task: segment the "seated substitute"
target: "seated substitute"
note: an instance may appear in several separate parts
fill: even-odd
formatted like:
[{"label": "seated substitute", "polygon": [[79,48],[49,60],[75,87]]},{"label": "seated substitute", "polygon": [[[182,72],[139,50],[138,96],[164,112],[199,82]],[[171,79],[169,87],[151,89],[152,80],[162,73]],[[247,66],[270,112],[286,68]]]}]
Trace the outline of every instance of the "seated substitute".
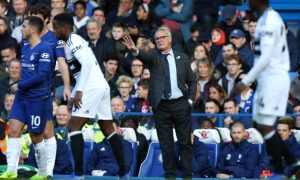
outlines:
[{"label": "seated substitute", "polygon": [[259,159],[260,155],[256,146],[248,142],[245,138],[245,126],[240,122],[234,122],[230,127],[230,131],[232,139],[232,142],[230,143],[222,149],[219,155],[216,170],[216,178],[253,178],[254,174],[254,170],[259,163]]},{"label": "seated substitute", "polygon": [[[109,142],[107,139],[102,140],[104,141],[95,144],[92,151],[87,163],[86,167],[86,171],[94,176],[117,176],[119,172],[119,166]],[[125,162],[126,169],[130,169],[130,167],[133,161],[133,150],[131,146],[131,143],[123,139],[121,139],[123,146],[124,151],[122,152],[124,153]]]}]

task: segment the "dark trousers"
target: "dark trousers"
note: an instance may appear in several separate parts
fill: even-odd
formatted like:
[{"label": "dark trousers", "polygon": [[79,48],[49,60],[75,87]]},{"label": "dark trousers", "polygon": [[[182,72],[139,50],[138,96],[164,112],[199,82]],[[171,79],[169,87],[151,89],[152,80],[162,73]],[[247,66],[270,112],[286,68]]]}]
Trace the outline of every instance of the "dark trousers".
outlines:
[{"label": "dark trousers", "polygon": [[173,127],[175,128],[179,146],[179,152],[181,159],[182,164],[181,165],[182,169],[181,169],[183,177],[192,177],[192,168],[193,148],[191,142],[191,108],[188,102],[185,98],[180,98],[175,100],[161,100],[158,106],[154,112],[154,119],[158,137],[162,153],[163,162],[163,166],[165,171],[165,177],[176,177],[176,160],[174,150]]}]

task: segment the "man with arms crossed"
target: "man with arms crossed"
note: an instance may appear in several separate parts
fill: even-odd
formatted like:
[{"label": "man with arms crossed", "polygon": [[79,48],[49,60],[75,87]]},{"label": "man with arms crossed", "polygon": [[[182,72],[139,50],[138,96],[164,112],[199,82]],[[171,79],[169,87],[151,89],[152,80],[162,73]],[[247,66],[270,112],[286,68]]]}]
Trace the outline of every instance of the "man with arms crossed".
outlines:
[{"label": "man with arms crossed", "polygon": [[8,138],[7,161],[8,165],[7,170],[0,177],[0,179],[12,179],[17,178],[17,173],[19,158],[21,150],[21,137],[23,129],[26,124],[30,133],[31,138],[34,145],[36,159],[38,168],[38,173],[31,179],[47,179],[47,148],[44,141],[43,134],[47,120],[52,118],[52,107],[51,84],[51,80],[53,69],[51,65],[53,60],[53,56],[51,48],[49,45],[41,41],[40,36],[44,25],[42,20],[38,17],[28,16],[25,20],[22,26],[22,34],[23,38],[27,39],[29,43],[23,45],[21,55],[22,70],[21,71],[21,78],[17,88],[18,90],[10,113]]},{"label": "man with arms crossed", "polygon": [[67,107],[72,111],[72,117],[69,123],[68,127],[71,144],[72,153],[75,161],[75,175],[79,178],[83,178],[83,153],[84,143],[81,130],[83,126],[89,118],[94,118],[97,116],[99,125],[104,134],[109,141],[120,167],[119,174],[122,177],[126,172],[123,151],[122,142],[114,130],[112,124],[113,124],[110,106],[110,91],[109,86],[102,73],[99,67],[99,65],[92,51],[85,40],[75,33],[72,33],[73,29],[73,17],[69,14],[63,13],[54,17],[53,22],[53,27],[57,38],[66,41],[66,58],[71,71],[76,80],[76,84],[73,90]]}]

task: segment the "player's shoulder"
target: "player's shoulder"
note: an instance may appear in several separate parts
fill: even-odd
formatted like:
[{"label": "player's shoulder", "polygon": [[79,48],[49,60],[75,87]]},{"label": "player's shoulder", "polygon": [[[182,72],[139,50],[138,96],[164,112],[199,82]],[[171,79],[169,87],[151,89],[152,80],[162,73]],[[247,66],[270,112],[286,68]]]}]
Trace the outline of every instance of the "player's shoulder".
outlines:
[{"label": "player's shoulder", "polygon": [[30,44],[28,40],[23,39],[21,42],[21,46],[22,48],[26,48],[30,46]]},{"label": "player's shoulder", "polygon": [[280,25],[282,21],[282,19],[277,11],[276,11],[271,8],[267,9],[266,11],[261,18],[261,23],[269,27],[272,27]]},{"label": "player's shoulder", "polygon": [[74,33],[71,33],[68,38],[66,43],[67,47],[71,47],[74,46],[79,45],[84,41],[82,37]]},{"label": "player's shoulder", "polygon": [[51,51],[52,47],[52,44],[48,42],[41,41],[38,45],[38,49],[41,51]]},{"label": "player's shoulder", "polygon": [[41,39],[44,41],[52,43],[56,43],[57,39],[55,33],[54,32],[49,30],[46,34],[43,35]]}]

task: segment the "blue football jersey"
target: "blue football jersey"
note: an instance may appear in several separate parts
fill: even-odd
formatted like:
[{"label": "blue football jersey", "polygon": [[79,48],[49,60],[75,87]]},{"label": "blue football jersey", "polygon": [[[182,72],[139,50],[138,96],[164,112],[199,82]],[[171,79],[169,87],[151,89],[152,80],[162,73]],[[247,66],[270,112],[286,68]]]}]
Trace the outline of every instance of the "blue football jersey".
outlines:
[{"label": "blue football jersey", "polygon": [[41,38],[42,41],[50,44],[54,52],[54,58],[55,60],[60,57],[65,57],[64,46],[63,47],[64,43],[62,40],[57,40],[56,36],[54,32],[49,30],[46,34],[44,34]]},{"label": "blue football jersey", "polygon": [[50,96],[51,91],[52,65],[53,60],[54,62],[52,51],[50,45],[46,43],[41,41],[40,43],[35,46],[36,47],[31,48],[29,43],[24,43],[22,48],[21,55],[21,75],[20,80],[18,86],[19,90],[17,95],[28,98],[42,98]]},{"label": "blue football jersey", "polygon": [[[61,40],[57,40],[56,36],[54,32],[49,30],[48,32],[41,37],[41,41],[42,41],[49,44],[51,48],[53,54],[53,58],[54,60],[51,64],[52,69],[52,73],[54,72],[55,66],[55,61],[60,57],[65,57],[64,46],[64,42]],[[23,45],[27,43],[28,43],[28,41],[23,39],[22,44]]]}]

